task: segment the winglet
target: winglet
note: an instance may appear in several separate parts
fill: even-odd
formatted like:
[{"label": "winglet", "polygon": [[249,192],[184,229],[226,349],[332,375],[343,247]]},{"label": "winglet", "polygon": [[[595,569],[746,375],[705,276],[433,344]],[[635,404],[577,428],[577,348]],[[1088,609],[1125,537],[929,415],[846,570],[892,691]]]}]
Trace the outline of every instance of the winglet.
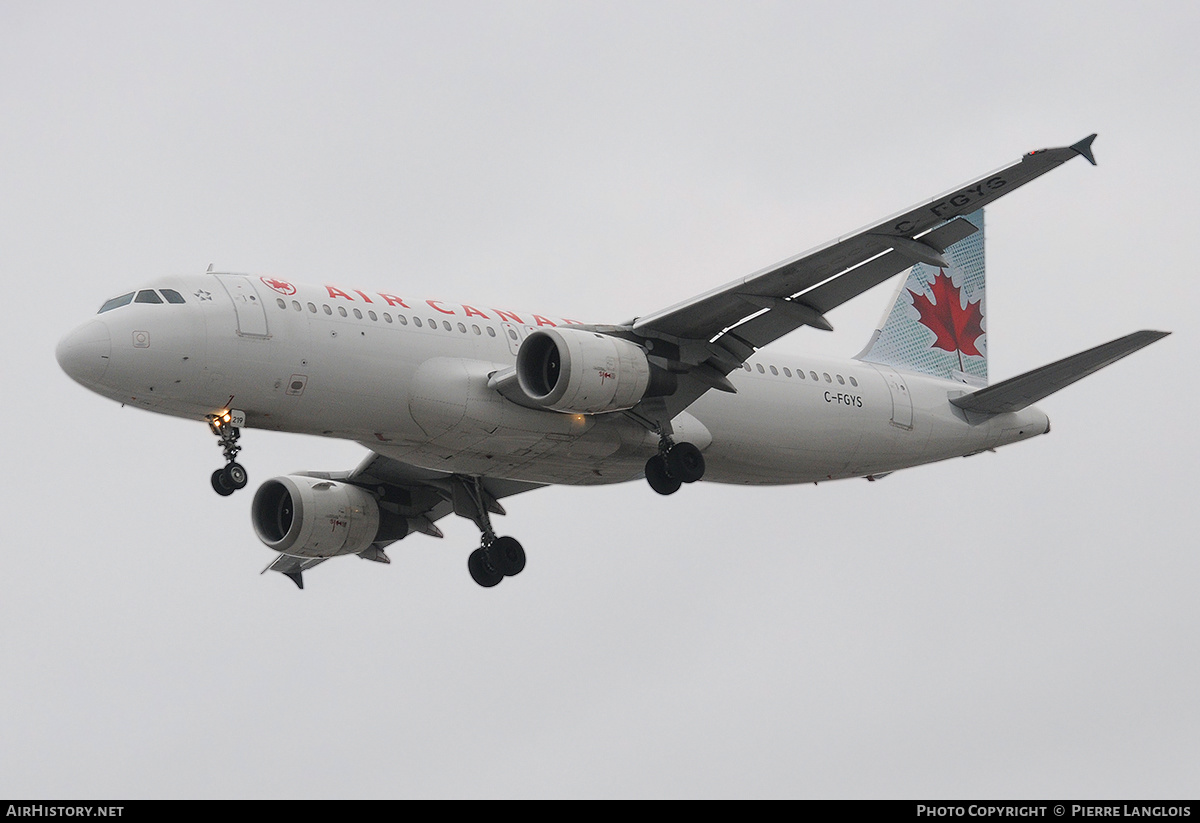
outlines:
[{"label": "winglet", "polygon": [[1087,159],[1094,167],[1097,164],[1091,149],[1091,144],[1098,135],[1094,133],[1078,142],[1070,146],[1070,148]]}]

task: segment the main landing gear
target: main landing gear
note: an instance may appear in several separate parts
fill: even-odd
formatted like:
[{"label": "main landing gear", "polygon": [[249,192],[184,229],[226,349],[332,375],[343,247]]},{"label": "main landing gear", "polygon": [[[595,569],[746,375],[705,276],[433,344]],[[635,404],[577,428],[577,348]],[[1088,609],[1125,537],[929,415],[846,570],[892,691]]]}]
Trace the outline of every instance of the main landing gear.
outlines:
[{"label": "main landing gear", "polygon": [[481,547],[472,552],[468,558],[468,569],[473,579],[478,585],[489,588],[499,584],[504,578],[518,574],[524,569],[526,561],[525,553],[520,543],[514,538],[506,536],[497,537],[493,535],[490,541],[485,533],[481,542]]},{"label": "main landing gear", "polygon": [[[211,430],[219,439],[226,462],[225,467],[214,471],[211,477],[212,488],[220,495],[227,496],[247,485],[248,477],[246,470],[234,460],[241,448],[237,443],[240,436],[240,429],[235,423],[235,413],[225,412],[219,414],[208,415],[207,419]],[[242,419],[239,414],[238,421]]]},{"label": "main landing gear", "polygon": [[646,479],[653,490],[662,495],[670,495],[677,491],[683,483],[692,483],[702,479],[705,469],[705,463],[702,453],[695,445],[687,442],[674,443],[670,437],[663,437],[659,444],[659,453],[647,461],[645,468]]},{"label": "main landing gear", "polygon": [[467,565],[472,578],[478,585],[488,588],[498,585],[504,578],[517,575],[524,569],[526,562],[525,550],[516,539],[508,536],[496,536],[490,520],[487,492],[483,489],[480,479],[461,477],[462,482],[456,491],[465,492],[466,500],[456,499],[455,503],[456,511],[473,520],[481,530],[481,546],[469,555]]}]

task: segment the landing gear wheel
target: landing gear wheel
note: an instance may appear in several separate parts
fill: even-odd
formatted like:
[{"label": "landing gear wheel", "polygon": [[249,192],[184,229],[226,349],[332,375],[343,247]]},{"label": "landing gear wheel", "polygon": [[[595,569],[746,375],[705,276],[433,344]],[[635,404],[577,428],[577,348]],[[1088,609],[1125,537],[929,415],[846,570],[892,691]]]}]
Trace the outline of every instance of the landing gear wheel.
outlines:
[{"label": "landing gear wheel", "polygon": [[494,567],[507,577],[515,576],[524,569],[526,562],[526,557],[522,546],[515,538],[504,536],[495,539],[487,551]]},{"label": "landing gear wheel", "polygon": [[681,481],[671,475],[668,470],[667,462],[660,453],[649,459],[646,464],[645,469],[646,480],[654,491],[661,495],[671,495],[681,487]]},{"label": "landing gear wheel", "polygon": [[244,423],[244,413],[237,411],[230,410],[206,416],[211,430],[218,439],[226,464],[224,468],[216,471],[212,476],[212,484],[215,491],[222,496],[226,496],[246,486],[248,480],[246,469],[236,462],[236,457],[241,448],[238,444],[240,433],[237,423]]},{"label": "landing gear wheel", "polygon": [[705,470],[705,461],[699,449],[693,444],[685,442],[680,442],[671,447],[667,452],[665,458],[667,469],[670,475],[683,483],[693,483],[702,478]]},{"label": "landing gear wheel", "polygon": [[227,496],[232,494],[235,490],[226,476],[225,469],[219,469],[214,471],[211,477],[211,483],[214,490],[221,496]]},{"label": "landing gear wheel", "polygon": [[520,574],[526,566],[526,557],[524,549],[516,539],[508,536],[497,537],[491,523],[490,512],[503,514],[504,510],[484,486],[482,477],[476,476],[451,475],[451,483],[455,512],[474,521],[481,533],[480,546],[468,556],[468,569],[475,582],[479,585],[488,588],[496,586],[506,577]]},{"label": "landing gear wheel", "polygon": [[239,463],[233,462],[226,466],[223,470],[227,484],[235,490],[243,489],[248,484],[248,476],[246,470]]},{"label": "landing gear wheel", "polygon": [[503,580],[504,574],[494,566],[486,550],[481,548],[474,551],[468,557],[468,568],[471,576],[478,585],[487,588],[493,587]]}]

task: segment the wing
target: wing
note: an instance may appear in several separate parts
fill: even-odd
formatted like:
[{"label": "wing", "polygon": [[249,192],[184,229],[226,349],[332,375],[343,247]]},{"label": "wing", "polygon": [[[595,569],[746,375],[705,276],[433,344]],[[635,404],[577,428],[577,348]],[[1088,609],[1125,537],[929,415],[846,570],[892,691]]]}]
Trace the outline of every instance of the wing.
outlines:
[{"label": "wing", "polygon": [[[304,472],[300,474],[356,485],[371,492],[377,497],[380,508],[401,516],[407,521],[410,533],[417,532],[440,538],[444,535],[434,523],[449,514],[457,514],[472,520],[482,529],[485,516],[479,506],[485,507],[488,514],[505,515],[499,499],[541,487],[541,484],[486,477],[476,478],[424,469],[372,452],[356,469],[346,472]],[[325,558],[309,559],[282,554],[262,571],[277,571],[288,576],[299,588],[303,588],[302,572],[322,562]],[[374,542],[360,557],[385,563],[390,562],[383,550],[395,540]]]},{"label": "wing", "polygon": [[823,314],[919,262],[945,266],[944,249],[979,230],[962,216],[987,205],[1078,155],[1096,165],[1091,149],[1095,133],[1073,145],[1030,152],[1017,161],[853,233],[681,303],[635,320],[628,327],[636,338],[650,342],[652,361],[680,376],[679,388],[671,397],[648,400],[632,412],[645,422],[663,424],[711,388],[733,391],[726,376],[761,347],[804,325],[830,330]]}]

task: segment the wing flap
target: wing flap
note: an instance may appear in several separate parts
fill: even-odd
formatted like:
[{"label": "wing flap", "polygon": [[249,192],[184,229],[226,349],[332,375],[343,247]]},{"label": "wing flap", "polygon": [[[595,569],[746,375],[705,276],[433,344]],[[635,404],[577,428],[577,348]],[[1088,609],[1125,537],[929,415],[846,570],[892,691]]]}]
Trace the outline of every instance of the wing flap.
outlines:
[{"label": "wing flap", "polygon": [[1106,343],[972,393],[951,399],[952,404],[967,411],[990,415],[1018,411],[1168,335],[1169,332],[1142,330]]},{"label": "wing flap", "polygon": [[960,240],[977,232],[978,228],[964,218],[956,218],[910,243],[923,248],[899,247],[873,258],[841,276],[835,277],[789,300],[769,296],[738,294],[743,301],[769,310],[752,317],[734,327],[733,334],[758,349],[804,325],[832,331],[823,314],[911,267],[918,255],[930,260]]}]

